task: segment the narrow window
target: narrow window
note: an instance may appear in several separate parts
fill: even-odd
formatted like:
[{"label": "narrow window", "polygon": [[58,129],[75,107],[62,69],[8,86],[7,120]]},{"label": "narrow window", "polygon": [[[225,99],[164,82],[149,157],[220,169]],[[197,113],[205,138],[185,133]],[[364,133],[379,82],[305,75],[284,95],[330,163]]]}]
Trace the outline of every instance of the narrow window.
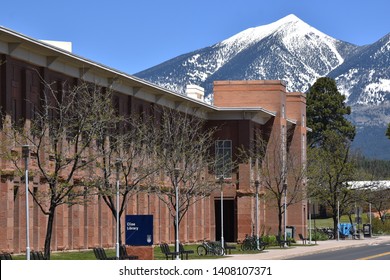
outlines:
[{"label": "narrow window", "polygon": [[215,172],[216,178],[231,178],[232,166],[232,141],[230,140],[217,140],[215,143],[216,168]]}]

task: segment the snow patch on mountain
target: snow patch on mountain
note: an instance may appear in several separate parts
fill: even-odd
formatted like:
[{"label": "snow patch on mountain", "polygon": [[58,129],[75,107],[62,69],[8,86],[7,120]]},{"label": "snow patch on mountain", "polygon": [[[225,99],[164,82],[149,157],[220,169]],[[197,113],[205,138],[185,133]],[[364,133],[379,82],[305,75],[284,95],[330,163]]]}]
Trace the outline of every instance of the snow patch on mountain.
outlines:
[{"label": "snow patch on mountain", "polygon": [[353,68],[348,70],[348,72],[337,77],[335,80],[338,87],[339,92],[343,94],[346,98],[346,102],[348,103],[352,90],[355,86],[357,83],[357,79],[354,78],[358,76],[359,76],[359,70],[355,68]]},{"label": "snow patch on mountain", "polygon": [[390,79],[379,79],[379,81],[375,83],[375,82],[368,84],[367,84],[363,90],[365,99],[361,100],[361,104],[368,104],[366,103],[373,104],[380,104],[386,101],[385,96],[386,98],[386,92],[390,94]]},{"label": "snow patch on mountain", "polygon": [[367,85],[364,90],[366,92],[384,91],[390,92],[390,79],[379,79],[379,82],[377,83],[372,83]]}]

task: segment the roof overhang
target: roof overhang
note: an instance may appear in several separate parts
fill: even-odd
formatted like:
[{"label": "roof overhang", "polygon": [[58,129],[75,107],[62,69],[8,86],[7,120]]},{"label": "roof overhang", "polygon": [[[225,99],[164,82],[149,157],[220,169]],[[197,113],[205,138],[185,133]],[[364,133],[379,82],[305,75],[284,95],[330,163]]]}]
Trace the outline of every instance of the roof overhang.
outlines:
[{"label": "roof overhang", "polygon": [[259,107],[252,107],[254,108],[248,107],[244,108],[238,107],[237,108],[231,107],[214,107],[212,111],[208,112],[207,119],[214,120],[250,120],[263,125],[271,119],[271,118],[276,116],[276,112],[269,111],[263,108]]}]

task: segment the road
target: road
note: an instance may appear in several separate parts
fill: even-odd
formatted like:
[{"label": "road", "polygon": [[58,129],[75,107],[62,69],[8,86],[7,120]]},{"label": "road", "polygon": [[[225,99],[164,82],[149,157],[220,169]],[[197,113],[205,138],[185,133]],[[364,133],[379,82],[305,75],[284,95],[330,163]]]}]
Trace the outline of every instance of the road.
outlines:
[{"label": "road", "polygon": [[338,250],[315,254],[291,258],[289,260],[360,260],[390,260],[390,242],[380,243],[373,245],[367,245],[359,247],[354,247],[346,249],[342,249]]}]

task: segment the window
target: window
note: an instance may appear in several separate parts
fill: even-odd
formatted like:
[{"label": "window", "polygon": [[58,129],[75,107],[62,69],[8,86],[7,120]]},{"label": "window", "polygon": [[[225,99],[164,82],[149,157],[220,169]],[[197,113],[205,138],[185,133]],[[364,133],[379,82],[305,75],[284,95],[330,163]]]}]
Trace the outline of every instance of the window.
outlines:
[{"label": "window", "polygon": [[231,178],[232,160],[232,141],[230,140],[217,140],[215,143],[215,153],[216,159],[215,174],[216,178]]}]

